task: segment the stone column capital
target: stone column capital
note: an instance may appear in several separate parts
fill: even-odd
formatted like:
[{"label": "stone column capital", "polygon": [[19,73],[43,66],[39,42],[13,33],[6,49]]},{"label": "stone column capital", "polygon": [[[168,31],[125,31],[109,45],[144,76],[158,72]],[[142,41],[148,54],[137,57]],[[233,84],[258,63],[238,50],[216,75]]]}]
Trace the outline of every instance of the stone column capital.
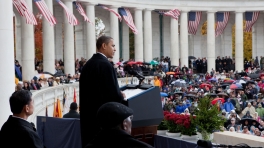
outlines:
[{"label": "stone column capital", "polygon": [[84,2],[86,3],[82,3],[86,6],[95,6],[99,4],[95,2]]},{"label": "stone column capital", "polygon": [[155,9],[151,8],[146,8],[143,10],[148,11],[153,11]]},{"label": "stone column capital", "polygon": [[145,9],[143,8],[139,8],[141,7],[137,8],[134,8],[135,12],[137,9],[137,11],[141,11]]},{"label": "stone column capital", "polygon": [[207,13],[216,13],[218,11],[214,10],[208,10]]},{"label": "stone column capital", "polygon": [[236,10],[235,13],[244,13],[246,11],[242,10]]},{"label": "stone column capital", "polygon": [[185,9],[181,9],[180,12],[183,13],[187,13],[191,11],[186,9]]}]

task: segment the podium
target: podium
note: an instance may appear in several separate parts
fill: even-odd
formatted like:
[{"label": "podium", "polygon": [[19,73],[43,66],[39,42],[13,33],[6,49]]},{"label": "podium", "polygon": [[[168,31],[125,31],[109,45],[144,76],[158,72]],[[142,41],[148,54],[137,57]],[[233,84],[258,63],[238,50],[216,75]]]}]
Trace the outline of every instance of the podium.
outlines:
[{"label": "podium", "polygon": [[119,89],[121,89],[126,95],[127,97],[126,105],[132,109],[134,111],[132,123],[132,130],[131,135],[135,137],[137,139],[152,145],[154,144],[154,137],[157,133],[157,126],[160,124],[164,117],[163,114],[162,104],[161,102],[160,91],[159,87],[157,87],[150,85],[127,85]]}]

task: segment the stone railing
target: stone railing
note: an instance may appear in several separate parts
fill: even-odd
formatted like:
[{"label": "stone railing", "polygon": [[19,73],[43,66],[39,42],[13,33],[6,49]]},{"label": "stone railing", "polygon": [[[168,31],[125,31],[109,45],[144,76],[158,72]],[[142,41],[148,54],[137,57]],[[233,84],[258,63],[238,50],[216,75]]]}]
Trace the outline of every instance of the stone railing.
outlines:
[{"label": "stone railing", "polygon": [[[77,102],[78,104],[79,96],[79,84],[78,82],[74,82],[76,83],[66,84],[60,85],[58,86],[43,88],[40,90],[36,91],[32,91],[33,96],[32,97],[34,101],[34,105],[35,109],[33,115],[31,115],[28,119],[29,122],[32,122],[36,124],[36,116],[45,116],[46,114],[46,106],[48,111],[48,116],[51,117],[53,116],[54,104],[54,103],[58,98],[61,102],[61,106],[62,108],[63,92],[65,91],[67,98],[71,102],[73,102],[74,91],[74,87],[75,89],[77,98]],[[127,84],[131,84],[132,81],[133,83],[134,84],[138,84],[139,82],[137,78],[135,76],[133,79],[130,77],[126,78],[118,78],[118,82],[120,87],[124,86]],[[147,76],[149,77],[145,77],[144,83],[148,83],[148,80],[151,80],[151,83],[153,83],[153,76]]]}]

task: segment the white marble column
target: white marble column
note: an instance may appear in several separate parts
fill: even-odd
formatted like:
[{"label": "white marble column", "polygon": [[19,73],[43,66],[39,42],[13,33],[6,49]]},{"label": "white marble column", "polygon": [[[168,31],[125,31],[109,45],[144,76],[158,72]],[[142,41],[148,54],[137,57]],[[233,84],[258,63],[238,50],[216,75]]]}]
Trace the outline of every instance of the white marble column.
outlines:
[{"label": "white marble column", "polygon": [[[35,74],[35,66],[34,62],[35,56],[35,49],[34,30],[34,26],[29,24],[26,24],[26,21],[23,17],[21,20],[21,40],[22,58],[22,79],[30,81],[34,76]],[[28,5],[28,7],[32,12],[32,0],[25,0]]]},{"label": "white marble column", "polygon": [[243,70],[244,65],[243,58],[244,60],[243,55],[243,12],[236,12],[235,23],[236,27],[235,32],[235,67],[238,72],[241,72],[239,71]]},{"label": "white marble column", "polygon": [[142,9],[140,8],[135,8],[134,21],[138,31],[138,34],[135,34],[134,38],[135,40],[135,61],[144,61],[143,58],[143,36],[142,21],[143,23],[142,14]]},{"label": "white marble column", "polygon": [[[87,55],[86,58],[89,59],[96,53],[96,40],[95,29],[95,25],[88,23],[86,23],[86,32],[87,30],[86,35],[87,35],[86,40],[86,44],[87,46],[86,48],[87,52],[86,50]],[[91,22],[95,24],[95,8],[94,8],[96,4],[94,3],[86,3],[86,13],[87,17],[91,20]]]},{"label": "white marble column", "polygon": [[252,26],[252,58],[256,59],[254,58],[257,56],[261,57],[258,55],[257,48],[257,43],[256,28],[255,26],[256,24]]},{"label": "white marble column", "polygon": [[189,57],[188,50],[188,45],[189,47],[188,42],[188,11],[181,11],[180,20],[180,45],[181,49],[179,50],[181,50],[180,61],[181,62],[180,65],[182,67],[185,65],[187,67],[189,66],[188,61],[188,55]]},{"label": "white marble column", "polygon": [[153,59],[152,56],[152,19],[151,12],[152,14],[152,9],[148,9],[148,8],[144,10],[144,61],[148,62],[152,60]]},{"label": "white marble column", "polygon": [[[74,32],[73,27],[70,23],[69,25],[67,17],[64,10],[64,53],[63,51],[64,59],[64,73],[67,74],[71,74],[71,75],[75,74],[75,62],[74,58],[75,54],[74,49]],[[68,8],[70,12],[73,12],[73,7],[72,0],[64,0],[64,3]]]},{"label": "white marble column", "polygon": [[213,69],[215,70],[215,58],[216,60],[215,55],[215,12],[209,11],[207,13],[207,71],[210,72],[212,68]]},{"label": "white marble column", "polygon": [[179,42],[178,35],[179,37],[178,30],[178,20],[177,20],[173,18],[171,18],[170,30],[171,40],[171,47],[170,45],[171,53],[170,57],[171,61],[171,65],[178,66],[179,64],[179,44],[178,40]]},{"label": "white marble column", "polygon": [[[110,15],[110,36],[113,38],[115,46],[116,51],[112,60],[113,60],[114,63],[119,62],[120,55],[118,54],[120,54],[119,51],[119,21],[118,23],[119,19],[118,18],[114,13],[110,12],[109,11]],[[111,6],[111,10],[112,9],[117,12],[118,12],[118,7],[116,6]]]},{"label": "white marble column", "polygon": [[22,61],[21,62],[22,57],[21,52],[22,52],[21,47],[21,18],[19,14],[20,13],[16,13],[16,17],[15,22],[16,20],[15,24],[16,22],[15,26],[16,24],[15,33],[15,44],[16,48],[15,52],[16,50],[15,56],[16,54],[15,58],[16,57],[15,59],[19,61],[20,65]]},{"label": "white marble column", "polygon": [[12,1],[6,0],[1,0],[0,3],[0,20],[5,20],[0,23],[0,45],[1,49],[0,60],[0,83],[1,81],[0,90],[1,90],[0,97],[0,105],[1,103],[0,112],[1,113],[0,120],[0,128],[8,118],[8,116],[12,114],[11,113],[9,102],[9,98],[11,95],[15,90],[15,81],[14,76],[15,78],[14,63],[14,46],[13,25],[13,6]]},{"label": "white marble column", "polygon": [[[43,25],[42,23],[43,31],[43,70],[47,72],[54,73],[55,73],[55,47],[54,26],[51,26],[48,21],[44,18],[43,19]],[[52,14],[53,14],[53,1],[49,0],[45,0],[46,3],[48,7]]]}]

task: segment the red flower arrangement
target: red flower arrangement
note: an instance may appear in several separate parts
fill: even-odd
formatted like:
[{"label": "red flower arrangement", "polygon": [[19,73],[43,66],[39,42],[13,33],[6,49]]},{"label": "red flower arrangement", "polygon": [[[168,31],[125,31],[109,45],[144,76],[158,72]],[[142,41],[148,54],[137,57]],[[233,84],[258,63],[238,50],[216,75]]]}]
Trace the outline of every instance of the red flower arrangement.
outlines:
[{"label": "red flower arrangement", "polygon": [[191,136],[192,135],[196,135],[196,127],[194,123],[193,122],[194,118],[195,120],[195,116],[187,115],[179,115],[179,119],[176,122],[176,124],[178,124],[181,131],[182,136],[183,135],[187,135]]},{"label": "red flower arrangement", "polygon": [[177,124],[177,122],[180,118],[180,115],[178,114],[172,113],[168,113],[170,114],[166,114],[165,117],[165,124],[168,128],[168,132],[175,133],[181,132],[180,131],[179,124]]}]

